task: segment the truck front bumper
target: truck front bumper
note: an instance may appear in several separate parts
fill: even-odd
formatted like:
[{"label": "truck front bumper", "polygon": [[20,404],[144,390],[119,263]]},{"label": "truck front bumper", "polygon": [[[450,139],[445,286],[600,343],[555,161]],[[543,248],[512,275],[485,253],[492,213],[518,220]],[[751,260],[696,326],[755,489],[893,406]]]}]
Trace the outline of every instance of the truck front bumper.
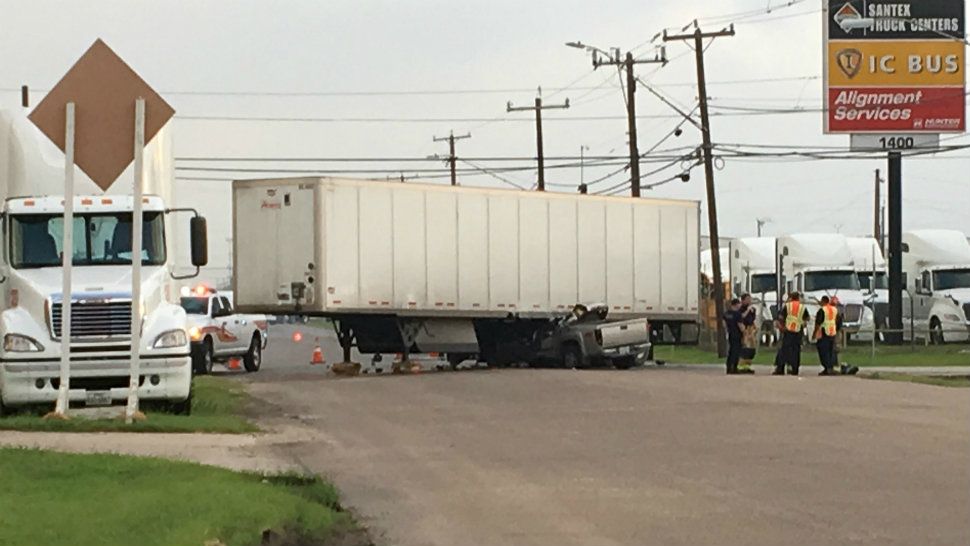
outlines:
[{"label": "truck front bumper", "polygon": [[[0,396],[4,405],[10,406],[56,402],[59,383],[59,361],[47,360],[0,360]],[[73,402],[87,402],[89,392],[107,394],[113,402],[127,400],[131,361],[123,359],[105,359],[71,362],[69,399]],[[188,355],[159,358],[141,358],[138,395],[140,399],[179,401],[185,400],[189,396],[191,381],[191,362]]]}]

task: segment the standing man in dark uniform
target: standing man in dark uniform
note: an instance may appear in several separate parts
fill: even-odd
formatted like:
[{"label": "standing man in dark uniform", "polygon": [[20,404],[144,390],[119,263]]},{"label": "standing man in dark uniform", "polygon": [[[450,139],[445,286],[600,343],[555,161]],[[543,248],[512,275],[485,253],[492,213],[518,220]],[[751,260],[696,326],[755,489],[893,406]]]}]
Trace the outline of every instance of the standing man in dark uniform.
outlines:
[{"label": "standing man in dark uniform", "polygon": [[820,363],[823,369],[820,376],[840,375],[834,370],[837,364],[836,347],[836,337],[841,330],[842,320],[841,314],[836,306],[832,304],[828,296],[823,296],[820,300],[821,306],[815,316],[815,323],[814,336]]},{"label": "standing man in dark uniform", "polygon": [[738,365],[741,357],[742,339],[742,328],[741,324],[742,318],[740,311],[741,303],[739,299],[736,298],[731,300],[729,309],[725,311],[723,318],[726,328],[729,346],[726,364],[727,374],[731,375],[738,374]]},{"label": "standing man in dark uniform", "polygon": [[804,326],[811,317],[809,313],[800,300],[800,293],[793,292],[789,295],[788,302],[779,310],[777,328],[783,332],[782,344],[775,362],[776,367],[772,375],[784,375],[786,364],[788,367],[788,373],[792,375],[798,375],[799,371],[803,330]]},{"label": "standing man in dark uniform", "polygon": [[757,328],[755,325],[758,308],[754,305],[750,294],[746,293],[740,297],[741,305],[739,312],[741,317],[742,345],[740,361],[738,368],[738,374],[753,374],[755,373],[751,366],[756,353],[757,341]]}]

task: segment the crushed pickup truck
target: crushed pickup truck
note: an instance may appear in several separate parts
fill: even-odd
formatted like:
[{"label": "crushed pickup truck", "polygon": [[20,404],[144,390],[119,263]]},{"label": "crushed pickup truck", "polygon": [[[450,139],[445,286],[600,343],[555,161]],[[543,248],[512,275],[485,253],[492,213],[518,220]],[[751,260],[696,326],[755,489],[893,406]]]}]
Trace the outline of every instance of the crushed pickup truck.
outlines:
[{"label": "crushed pickup truck", "polygon": [[610,365],[619,369],[625,369],[644,364],[652,357],[649,321],[643,318],[612,322],[607,322],[608,308],[604,305],[576,305],[569,315],[555,320],[552,331],[539,342],[538,360],[556,362],[566,368],[583,368],[595,365]]},{"label": "crushed pickup truck", "polygon": [[247,315],[234,313],[231,303],[227,297],[219,294],[215,290],[199,285],[188,294],[181,297],[181,306],[186,311],[188,318],[193,370],[198,375],[210,374],[215,361],[227,361],[233,358],[242,358],[244,367],[247,372],[255,372],[260,369],[263,351],[268,343],[267,320],[264,315]]}]

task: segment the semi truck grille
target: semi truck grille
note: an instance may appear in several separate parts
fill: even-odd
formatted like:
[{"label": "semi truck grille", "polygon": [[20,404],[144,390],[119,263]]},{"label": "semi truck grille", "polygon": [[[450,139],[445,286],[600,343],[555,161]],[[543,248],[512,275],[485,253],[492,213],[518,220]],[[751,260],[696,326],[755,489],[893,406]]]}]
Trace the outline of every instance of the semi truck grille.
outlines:
[{"label": "semi truck grille", "polygon": [[[130,337],[131,328],[131,301],[119,301],[117,302],[107,302],[89,303],[73,302],[71,312],[71,339],[85,338]],[[62,306],[60,302],[51,304],[51,326],[55,338],[60,338],[62,329]]]},{"label": "semi truck grille", "polygon": [[847,304],[844,309],[844,322],[855,323],[860,322],[862,317],[863,311],[863,306],[858,304]]},{"label": "semi truck grille", "polygon": [[970,321],[970,303],[967,303],[963,305],[963,309],[966,321]]}]

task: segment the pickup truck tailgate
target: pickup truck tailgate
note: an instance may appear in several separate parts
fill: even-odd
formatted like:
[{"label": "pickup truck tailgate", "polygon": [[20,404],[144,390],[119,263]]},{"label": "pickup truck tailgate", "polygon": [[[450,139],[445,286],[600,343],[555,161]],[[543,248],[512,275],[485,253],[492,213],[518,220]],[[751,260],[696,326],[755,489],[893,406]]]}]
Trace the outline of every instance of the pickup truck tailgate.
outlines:
[{"label": "pickup truck tailgate", "polygon": [[648,320],[644,319],[635,319],[619,322],[606,323],[598,328],[601,334],[602,343],[602,347],[606,349],[618,347],[647,344],[650,340]]}]

